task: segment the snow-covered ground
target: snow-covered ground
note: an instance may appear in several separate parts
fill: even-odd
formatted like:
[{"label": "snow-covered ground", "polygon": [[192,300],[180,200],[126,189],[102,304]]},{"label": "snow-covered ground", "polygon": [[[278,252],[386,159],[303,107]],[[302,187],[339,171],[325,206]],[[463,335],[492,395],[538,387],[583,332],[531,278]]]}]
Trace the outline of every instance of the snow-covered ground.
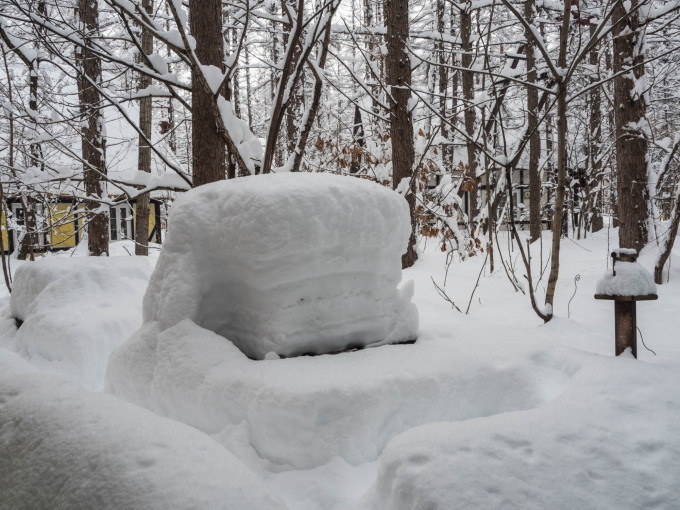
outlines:
[{"label": "snow-covered ground", "polygon": [[[23,324],[17,331],[7,297],[0,299],[0,509],[70,508],[200,508],[320,510],[447,510],[461,508],[572,509],[680,509],[680,335],[680,248],[672,256],[670,282],[658,287],[659,300],[638,303],[638,325],[650,352],[639,343],[639,361],[629,356],[614,357],[613,302],[593,299],[597,282],[611,269],[610,251],[618,245],[615,230],[605,230],[585,240],[564,239],[554,319],[546,325],[532,313],[527,295],[514,291],[496,254],[494,273],[481,256],[447,266],[435,243],[421,246],[421,260],[403,276],[416,282],[414,301],[420,312],[420,335],[415,345],[392,345],[334,355],[253,361],[216,335],[185,320],[150,339],[116,349],[106,382],[101,369],[111,354],[140,324],[147,261],[131,260],[120,244],[114,251],[129,260],[112,259],[87,267],[88,278],[73,277],[71,270],[49,271],[69,280],[45,280],[24,295],[33,296],[21,305]],[[521,262],[502,233],[500,252],[523,283]],[[536,278],[546,261],[537,245],[531,245]],[[439,285],[464,313],[458,312],[436,292],[432,280]],[[652,249],[638,259],[642,266],[652,269]],[[543,254],[549,253],[549,236],[543,238]],[[539,294],[546,284],[547,272],[538,283]]]}]

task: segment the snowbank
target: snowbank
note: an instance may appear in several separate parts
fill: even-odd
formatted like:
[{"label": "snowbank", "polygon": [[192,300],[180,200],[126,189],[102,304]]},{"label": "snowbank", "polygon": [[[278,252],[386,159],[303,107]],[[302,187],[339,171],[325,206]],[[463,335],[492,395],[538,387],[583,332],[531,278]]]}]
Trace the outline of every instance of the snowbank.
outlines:
[{"label": "snowbank", "polygon": [[[158,416],[109,395],[85,392],[54,376],[36,373],[17,373],[0,355],[0,510],[62,509],[67,510],[155,510],[223,509],[227,510],[284,509],[285,505],[268,491],[262,482],[228,451],[203,434],[189,427]],[[6,368],[13,374],[6,376]]]},{"label": "snowbank", "polygon": [[168,235],[144,299],[144,322],[158,321],[160,332],[187,319],[230,340],[251,358],[262,359],[269,351],[286,356],[337,351],[349,346],[396,342],[415,339],[418,325],[417,310],[411,302],[412,286],[397,290],[401,277],[401,254],[405,251],[410,230],[407,202],[392,190],[361,179],[324,174],[295,173],[251,176],[202,186],[183,195],[174,205],[170,218]]},{"label": "snowbank", "polygon": [[[158,323],[148,323],[112,355],[107,374],[107,390],[121,397],[220,437],[230,447],[245,449],[250,444],[258,456],[268,461],[268,469],[306,469],[323,465],[338,456],[355,465],[376,459],[389,439],[411,427],[433,421],[465,419],[535,406],[557,395],[578,367],[562,360],[555,364],[545,357],[529,361],[534,356],[512,342],[500,342],[495,338],[474,340],[478,350],[461,358],[459,344],[445,337],[437,340],[422,338],[414,345],[390,345],[341,354],[258,361],[250,360],[233,345],[214,333],[186,320],[161,332]],[[508,363],[509,356],[524,360],[519,363]]]},{"label": "snowbank", "polygon": [[657,289],[652,276],[644,267],[637,262],[628,262],[618,261],[615,265],[616,277],[610,273],[605,274],[603,278],[597,282],[596,293],[609,296],[638,296],[656,294]]},{"label": "snowbank", "polygon": [[462,422],[432,424],[413,429],[395,438],[387,447],[382,457],[377,481],[365,499],[362,510],[436,510],[494,508],[526,510],[572,510],[680,508],[677,482],[680,478],[680,437],[677,433],[680,400],[677,393],[661,393],[658,388],[680,387],[680,373],[676,367],[653,366],[631,359],[602,359],[583,370],[573,381],[572,388],[550,403],[535,409]]},{"label": "snowbank", "polygon": [[132,334],[140,326],[142,298],[151,270],[149,263],[144,257],[76,257],[70,258],[54,258],[23,264],[17,268],[10,303],[12,316],[23,322],[13,339],[13,349],[41,369],[71,375],[86,389],[101,389],[109,353]]}]

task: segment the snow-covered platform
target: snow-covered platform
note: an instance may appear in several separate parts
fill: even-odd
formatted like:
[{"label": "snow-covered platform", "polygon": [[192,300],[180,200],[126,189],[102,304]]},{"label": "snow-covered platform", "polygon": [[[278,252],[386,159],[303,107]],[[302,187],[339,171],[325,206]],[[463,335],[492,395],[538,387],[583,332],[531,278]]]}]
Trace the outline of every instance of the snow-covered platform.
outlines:
[{"label": "snow-covered platform", "polygon": [[148,287],[144,302],[144,322],[157,322],[161,332],[187,319],[230,340],[249,357],[262,360],[270,351],[282,356],[339,351],[351,346],[365,346],[413,340],[417,337],[418,313],[411,301],[412,286],[407,284],[397,289],[401,279],[401,255],[406,249],[411,226],[407,203],[402,197],[390,189],[362,179],[325,174],[296,173],[251,176],[203,186],[186,193],[174,205],[170,218],[167,239]]}]

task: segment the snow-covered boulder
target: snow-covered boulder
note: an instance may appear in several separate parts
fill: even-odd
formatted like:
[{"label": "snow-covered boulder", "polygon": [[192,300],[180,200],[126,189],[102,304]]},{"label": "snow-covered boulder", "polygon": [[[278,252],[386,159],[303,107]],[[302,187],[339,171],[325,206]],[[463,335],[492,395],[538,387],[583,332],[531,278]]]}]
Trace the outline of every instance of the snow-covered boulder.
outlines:
[{"label": "snow-covered boulder", "polygon": [[74,257],[70,258],[53,258],[21,265],[16,271],[10,303],[11,315],[22,323],[11,341],[11,348],[43,370],[69,375],[88,389],[101,389],[110,352],[128,338],[141,324],[142,297],[152,269],[145,257]]},{"label": "snow-covered boulder", "polygon": [[418,319],[417,310],[411,302],[412,285],[397,287],[401,279],[401,256],[406,248],[411,226],[406,201],[394,191],[365,180],[327,174],[287,173],[246,177],[202,186],[184,194],[174,206],[170,218],[168,235],[144,299],[144,322],[157,321],[162,332],[186,318],[230,340],[251,358],[263,359],[269,351],[284,356],[338,351],[350,346],[368,346],[416,339]]}]

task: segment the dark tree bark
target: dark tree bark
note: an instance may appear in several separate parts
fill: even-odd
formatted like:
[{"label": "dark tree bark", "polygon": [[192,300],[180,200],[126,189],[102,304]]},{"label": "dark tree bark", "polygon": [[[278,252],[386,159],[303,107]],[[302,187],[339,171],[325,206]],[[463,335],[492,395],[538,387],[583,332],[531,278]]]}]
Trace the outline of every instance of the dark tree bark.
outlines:
[{"label": "dark tree bark", "polygon": [[[589,185],[589,190],[594,186],[598,186],[602,181],[602,160],[600,156],[602,136],[601,92],[599,87],[595,87],[589,94],[590,104],[590,147],[591,175],[588,181],[592,185]],[[600,190],[593,196],[589,195],[589,200],[591,204],[590,211],[591,216],[590,225],[593,232],[597,232],[603,228],[603,218],[601,209],[602,205],[602,191]],[[589,54],[589,64],[595,69],[599,62],[599,58],[598,45],[594,45]],[[591,22],[590,27],[590,34],[591,38],[595,36],[596,24]],[[590,79],[592,85],[598,80],[598,76],[592,75]]]},{"label": "dark tree bark", "polygon": [[[299,80],[290,92],[291,97],[286,111],[285,118],[287,146],[288,153],[292,153],[296,149],[299,128],[298,121],[304,100],[301,80]],[[283,38],[284,48],[288,43],[289,36],[293,28],[292,23],[286,22],[284,25],[284,33]],[[298,42],[293,49],[292,65],[296,66],[301,56],[301,47]],[[282,12],[286,11],[287,0],[282,0]]]},{"label": "dark tree bark", "polygon": [[397,188],[404,178],[409,180],[408,192],[405,197],[409,204],[412,228],[407,250],[402,257],[402,268],[411,267],[417,259],[415,248],[417,225],[417,219],[415,213],[415,192],[416,180],[413,176],[415,155],[412,119],[408,104],[411,94],[411,64],[406,49],[406,43],[409,33],[409,0],[388,0],[385,4],[385,19],[387,46],[387,82],[391,95],[390,130],[392,151],[393,187]]},{"label": "dark tree bark", "polygon": [[[541,147],[538,114],[539,116],[538,97],[538,91],[533,85],[537,80],[536,61],[534,51],[535,43],[531,34],[526,35],[527,43],[525,48],[527,75],[527,114],[528,124],[527,128],[530,134],[529,147],[529,204],[530,238],[531,243],[541,237],[541,180],[539,167]],[[528,23],[533,24],[535,17],[535,0],[527,0],[525,4],[525,17]]]},{"label": "dark tree bark", "polygon": [[[211,113],[213,108],[213,99],[207,89],[200,85],[200,79],[196,74],[201,70],[192,70],[192,151],[193,185],[197,186],[225,179],[226,175],[226,148],[224,140],[219,131],[214,117]],[[202,0],[190,3],[190,31],[196,42],[196,55],[201,65],[212,65],[224,72],[224,42],[222,34],[222,13],[220,0]]]},{"label": "dark tree bark", "polygon": [[353,132],[353,149],[352,162],[350,166],[350,173],[355,174],[360,171],[362,162],[362,154],[365,147],[365,135],[363,126],[363,122],[361,114],[361,110],[358,105],[355,105]]},{"label": "dark tree bark", "polygon": [[[557,186],[555,193],[554,215],[552,221],[551,265],[546,292],[546,307],[544,321],[549,321],[553,316],[553,302],[560,269],[560,253],[562,229],[564,214],[564,203],[566,187],[567,161],[567,133],[568,129],[567,116],[567,96],[568,82],[560,75],[557,80]],[[562,17],[559,52],[557,66],[562,69],[567,69],[567,56],[571,15],[570,3],[565,2]]]},{"label": "dark tree bark", "polygon": [[636,83],[643,78],[644,72],[642,45],[639,39],[642,35],[638,21],[637,0],[629,0],[628,10],[622,0],[615,0],[613,8],[612,24],[613,48],[613,72],[618,73],[629,70],[614,79],[614,89],[618,209],[620,223],[619,242],[621,248],[633,248],[639,252],[645,245],[648,239],[649,197],[647,186],[647,141],[643,130],[646,119],[646,109],[643,94],[636,89]]},{"label": "dark tree bark", "polygon": [[[448,139],[449,133],[449,127],[447,122],[448,112],[448,93],[449,71],[446,65],[447,53],[444,48],[443,40],[437,40],[436,45],[438,64],[438,85],[440,122],[439,123],[440,133],[443,138]],[[443,36],[445,29],[445,0],[437,0],[436,14],[437,18],[437,31]],[[442,154],[442,162],[445,169],[449,171],[453,168],[453,147],[450,143],[446,143],[441,146]]]},{"label": "dark tree bark", "polygon": [[465,102],[464,109],[464,117],[465,131],[467,136],[466,145],[468,159],[467,174],[471,182],[469,197],[469,214],[472,228],[472,221],[479,213],[479,207],[477,198],[478,192],[478,180],[476,176],[478,151],[477,147],[474,141],[476,112],[473,105],[474,99],[474,72],[472,68],[474,57],[472,53],[472,16],[470,10],[471,3],[466,0],[460,0],[463,5],[460,11],[460,31],[462,55],[461,62],[462,93]]},{"label": "dark tree bark", "polygon": [[78,14],[80,23],[84,31],[83,36],[84,46],[77,49],[77,60],[79,69],[78,86],[82,127],[81,132],[82,153],[84,162],[84,180],[86,192],[88,198],[85,202],[89,253],[94,256],[108,255],[109,243],[109,217],[108,210],[102,206],[102,199],[106,199],[106,188],[104,178],[107,172],[105,161],[106,142],[103,130],[102,98],[98,87],[101,82],[101,60],[89,49],[92,45],[91,40],[99,34],[98,2],[90,0],[78,0]]},{"label": "dark tree bark", "polygon": [[[151,140],[152,118],[152,97],[145,97],[140,100],[139,128],[145,137],[139,136],[138,147],[138,170],[151,173],[151,149],[146,140]],[[135,216],[135,254],[141,256],[148,256],[148,231],[150,198],[148,193],[144,193],[137,197]],[[153,53],[153,38],[151,32],[147,30],[142,30],[141,39],[142,51],[148,55]],[[138,87],[143,90],[151,84],[151,78],[147,75],[140,72]],[[142,9],[151,14],[153,10],[153,0],[142,0]]]}]

